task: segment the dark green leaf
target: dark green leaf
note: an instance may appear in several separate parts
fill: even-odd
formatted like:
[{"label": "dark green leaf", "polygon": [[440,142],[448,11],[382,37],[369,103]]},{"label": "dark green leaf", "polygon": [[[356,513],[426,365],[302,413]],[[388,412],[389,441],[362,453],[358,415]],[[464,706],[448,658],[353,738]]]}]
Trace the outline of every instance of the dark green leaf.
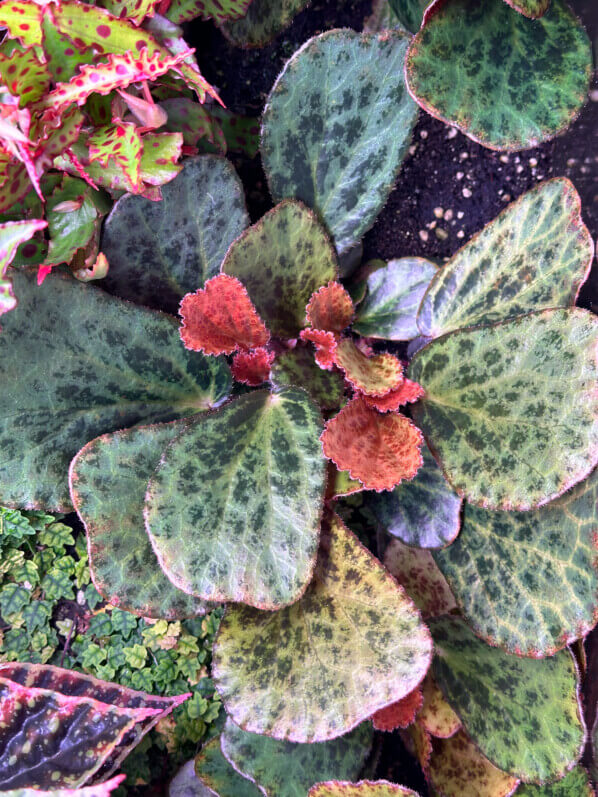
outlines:
[{"label": "dark green leaf", "polygon": [[271,381],[273,385],[279,388],[290,386],[301,387],[306,390],[322,409],[333,409],[340,406],[344,393],[344,377],[337,371],[325,371],[318,366],[315,360],[313,352],[301,345],[296,348],[285,352],[275,359],[271,369]]},{"label": "dark green leaf", "polygon": [[226,37],[236,46],[249,47],[263,47],[288,26],[296,15],[309,4],[310,0],[252,0],[245,18],[225,24],[222,29]]}]

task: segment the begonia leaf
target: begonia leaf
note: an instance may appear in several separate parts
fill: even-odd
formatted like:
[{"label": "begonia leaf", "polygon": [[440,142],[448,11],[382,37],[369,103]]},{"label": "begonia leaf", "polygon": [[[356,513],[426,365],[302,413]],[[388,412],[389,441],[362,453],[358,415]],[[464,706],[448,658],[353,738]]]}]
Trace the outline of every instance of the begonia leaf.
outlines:
[{"label": "begonia leaf", "polygon": [[289,25],[295,16],[309,4],[311,0],[253,0],[243,18],[235,21],[227,22],[222,28],[223,33],[234,45],[244,47],[263,47],[267,44]]},{"label": "begonia leaf", "polygon": [[424,391],[422,387],[417,383],[411,380],[404,378],[398,387],[392,390],[380,397],[364,394],[363,399],[366,405],[374,408],[381,412],[386,412],[395,411],[405,404],[412,403],[423,397]]},{"label": "begonia leaf", "polygon": [[231,246],[222,264],[222,272],[237,278],[244,284],[258,311],[274,334],[280,337],[295,337],[305,323],[305,308],[313,292],[337,276],[337,258],[329,239],[313,212],[299,202],[283,201],[245,231]]},{"label": "begonia leaf", "polygon": [[335,463],[339,469],[348,471],[351,477],[360,481],[370,490],[391,490],[404,479],[409,480],[413,478],[422,464],[421,446],[423,438],[418,428],[407,418],[399,413],[382,414],[367,406],[361,397],[356,397],[327,423],[321,439],[325,455]]},{"label": "begonia leaf", "polygon": [[418,607],[424,618],[438,616],[449,612],[457,608],[455,599],[446,580],[429,550],[410,547],[397,539],[393,539],[385,551],[384,563],[389,571],[403,587]]},{"label": "begonia leaf", "polygon": [[46,64],[41,62],[33,49],[24,50],[14,47],[10,54],[3,52],[0,47],[0,75],[3,84],[13,96],[19,97],[19,104],[22,108],[40,99],[48,89],[50,82],[50,73]]},{"label": "begonia leaf", "polygon": [[332,234],[338,253],[346,252],[363,237],[386,202],[407,149],[418,111],[405,86],[403,68],[409,38],[406,33],[398,31],[368,34],[345,30],[333,30],[310,39],[289,60],[270,93],[263,116],[261,149],[264,168],[274,200],[291,197],[301,200],[317,212]]},{"label": "begonia leaf", "polygon": [[146,526],[159,561],[171,581],[186,592],[210,601],[238,601],[273,610],[297,600],[311,579],[317,552],[324,485],[324,464],[318,439],[321,423],[319,411],[304,391],[290,388],[273,395],[266,391],[251,392],[194,422],[168,447],[149,483],[146,501]]},{"label": "begonia leaf", "polygon": [[445,797],[510,797],[517,788],[519,781],[516,777],[500,770],[487,759],[463,731],[460,731],[453,736],[445,739],[433,739],[432,744],[433,749],[428,770],[428,777],[433,786]]},{"label": "begonia leaf", "polygon": [[102,167],[108,167],[110,160],[122,171],[124,179],[130,183],[131,190],[137,190],[140,178],[140,162],[143,147],[141,137],[135,124],[120,122],[119,123],[96,127],[88,138],[90,164],[96,162]]},{"label": "begonia leaf", "polygon": [[446,699],[429,672],[422,683],[423,705],[417,716],[417,722],[430,735],[439,738],[450,738],[462,727],[461,721]]},{"label": "begonia leaf", "polygon": [[0,26],[7,29],[10,37],[16,39],[26,48],[36,47],[42,45],[42,30],[41,26],[44,9],[42,5],[26,0],[1,0],[0,5]]},{"label": "begonia leaf", "polygon": [[309,341],[315,346],[315,361],[321,369],[329,371],[333,369],[336,363],[337,340],[334,333],[326,331],[308,328],[300,331],[300,338],[304,341]]},{"label": "begonia leaf", "polygon": [[354,313],[353,303],[349,294],[340,283],[332,281],[315,292],[310,299],[306,309],[306,324],[318,329],[340,333],[350,324]]},{"label": "begonia leaf", "polygon": [[313,579],[304,596],[296,603],[273,614],[241,605],[228,606],[213,649],[213,677],[229,716],[246,730],[292,741],[305,742],[325,741],[345,733],[379,709],[402,698],[418,685],[428,668],[431,652],[429,634],[412,602],[382,566],[343,525],[334,515],[323,531],[318,561]]},{"label": "begonia leaf", "polygon": [[241,18],[245,16],[253,0],[173,0],[165,14],[168,19],[178,25],[196,18],[207,19],[214,19],[218,24]]},{"label": "begonia leaf", "polygon": [[423,463],[412,481],[400,484],[392,492],[379,495],[369,494],[366,499],[369,506],[385,530],[408,545],[424,548],[437,548],[445,546],[454,540],[459,531],[462,500],[450,487],[427,447],[423,445],[422,450]]},{"label": "begonia leaf", "polygon": [[[50,241],[47,255],[44,261],[45,266],[71,262],[76,252],[87,245],[97,229],[101,217],[97,206],[98,202],[93,195],[94,191],[80,179],[65,176],[61,184],[47,200],[47,216]],[[70,203],[68,208],[65,203]]]},{"label": "begonia leaf", "polygon": [[574,304],[580,287],[585,280],[593,259],[594,247],[589,233],[582,220],[580,199],[573,185],[564,177],[543,183],[513,203],[468,242],[434,277],[420,307],[417,320],[421,334],[432,338],[455,329],[498,321],[540,309]]},{"label": "begonia leaf", "polygon": [[515,150],[535,146],[561,132],[574,120],[586,99],[592,67],[591,45],[587,33],[564,0],[552,0],[549,10],[539,20],[530,20],[513,9],[502,0],[486,0],[482,6],[475,0],[447,0],[436,6],[410,44],[406,62],[406,77],[410,93],[427,112],[459,129],[471,138],[492,149]]},{"label": "begonia leaf", "polygon": [[70,489],[72,502],[86,528],[90,571],[93,582],[99,593],[112,605],[144,617],[173,620],[205,613],[205,604],[177,589],[165,576],[152,549],[143,521],[143,510],[147,485],[167,445],[186,428],[186,420],[172,423],[142,426],[101,436],[84,446],[72,461],[70,468]]},{"label": "begonia leaf", "polygon": [[107,797],[126,779],[126,775],[122,774],[114,777],[107,781],[91,786],[86,786],[76,789],[59,789],[43,790],[27,788],[13,789],[2,792],[3,797]]},{"label": "begonia leaf", "polygon": [[570,308],[537,312],[497,324],[449,333],[419,350],[411,362],[408,374],[425,388],[425,396],[413,406],[413,415],[454,489],[472,503],[489,508],[528,510],[554,499],[587,476],[598,462],[598,393],[595,386],[598,373],[598,318],[585,310]]},{"label": "begonia leaf", "polygon": [[307,797],[419,797],[417,793],[400,785],[391,783],[385,780],[369,781],[370,780],[354,783],[339,781],[331,781],[314,785],[309,792]]},{"label": "begonia leaf", "polygon": [[330,371],[324,370],[317,365],[313,353],[301,345],[277,356],[272,365],[271,372],[271,380],[273,385],[279,388],[288,386],[303,387],[322,409],[333,409],[340,406],[344,392],[344,379],[338,371]]},{"label": "begonia leaf", "polygon": [[505,0],[509,5],[523,15],[530,18],[537,18],[543,15],[548,9],[550,4],[550,0]]},{"label": "begonia leaf", "polygon": [[258,386],[269,380],[270,376],[270,369],[275,357],[275,353],[271,352],[264,348],[258,348],[248,352],[240,351],[234,357],[231,366],[231,371],[234,379],[239,382],[252,386]]},{"label": "begonia leaf", "polygon": [[432,667],[434,678],[461,719],[464,727],[483,754],[498,768],[527,782],[544,782],[561,777],[578,761],[585,743],[585,732],[579,699],[579,685],[575,660],[567,649],[550,658],[536,659],[518,657],[489,646],[477,637],[461,619],[446,616],[429,622],[435,644],[435,655]]},{"label": "begonia leaf", "polygon": [[400,700],[376,712],[372,717],[372,721],[374,729],[380,731],[392,731],[398,728],[405,728],[412,724],[418,711],[421,708],[423,699],[421,688],[417,688]]},{"label": "begonia leaf", "polygon": [[20,305],[7,316],[0,339],[0,374],[5,387],[0,396],[0,443],[3,453],[0,469],[0,499],[4,505],[69,511],[71,507],[67,481],[69,461],[85,443],[102,433],[138,424],[172,420],[218,404],[230,390],[230,375],[224,361],[187,352],[181,344],[175,319],[110,297],[101,290],[59,274],[51,274],[38,291],[33,275],[17,272],[12,276]]},{"label": "begonia leaf", "polygon": [[246,350],[265,345],[269,339],[269,332],[255,309],[243,284],[237,279],[221,273],[207,281],[203,287],[194,293],[187,294],[181,302],[180,311],[182,322],[180,332],[182,341],[186,348],[211,354],[228,354],[240,350]]},{"label": "begonia leaf", "polygon": [[363,336],[401,341],[409,340],[420,334],[416,322],[418,308],[428,285],[439,269],[435,264],[423,258],[407,257],[389,261],[387,265],[376,270],[367,277],[367,294],[359,306],[353,327],[354,331]]},{"label": "begonia leaf", "polygon": [[161,0],[101,0],[101,5],[116,17],[128,19],[137,25],[141,25],[145,18],[153,16]]},{"label": "begonia leaf", "polygon": [[576,766],[561,780],[545,785],[522,784],[518,789],[516,793],[518,797],[594,797],[595,793],[590,783],[587,772],[582,766]]},{"label": "begonia leaf", "polygon": [[329,741],[313,744],[297,743],[275,739],[245,731],[237,726],[228,718],[221,739],[222,752],[237,770],[254,781],[266,797],[302,797],[314,782],[324,779],[337,777],[341,778],[357,776],[369,752],[372,742],[372,729],[370,723],[363,723],[347,735]]},{"label": "begonia leaf", "polygon": [[222,753],[220,737],[215,737],[203,746],[195,761],[195,772],[200,782],[208,788],[211,795],[215,794],[219,797],[259,797],[264,794],[253,782],[237,772]]},{"label": "begonia leaf", "polygon": [[466,504],[460,535],[451,546],[435,554],[436,561],[451,586],[467,621],[479,636],[509,652],[531,656],[547,656],[588,633],[598,620],[598,572],[596,568],[596,541],[598,537],[598,470],[588,478],[556,500],[539,509],[527,512],[493,512]]},{"label": "begonia leaf", "polygon": [[358,390],[372,397],[381,397],[397,389],[403,381],[403,370],[400,361],[391,354],[385,353],[369,357],[364,354],[355,344],[351,338],[343,338],[338,342],[335,355],[335,363],[343,370],[348,381]]},{"label": "begonia leaf", "polygon": [[416,33],[421,26],[424,13],[427,7],[431,4],[432,0],[388,0],[389,5],[400,23],[406,27],[411,33]]}]

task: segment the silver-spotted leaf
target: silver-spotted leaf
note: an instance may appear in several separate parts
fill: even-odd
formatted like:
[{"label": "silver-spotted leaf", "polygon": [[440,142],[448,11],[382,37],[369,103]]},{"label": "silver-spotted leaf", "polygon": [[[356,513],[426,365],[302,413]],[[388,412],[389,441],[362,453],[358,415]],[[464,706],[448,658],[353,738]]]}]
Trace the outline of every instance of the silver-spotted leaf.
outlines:
[{"label": "silver-spotted leaf", "polygon": [[389,261],[387,265],[374,271],[367,277],[367,294],[359,306],[353,329],[362,336],[401,341],[409,340],[420,334],[416,321],[417,312],[424,294],[431,280],[438,271],[438,267],[433,263],[423,258],[407,257]]},{"label": "silver-spotted leaf", "polygon": [[328,528],[323,530],[318,562],[313,580],[305,594],[297,603],[274,614],[242,606],[227,607],[213,652],[213,675],[226,709],[231,718],[246,730],[296,742],[324,741],[342,735],[378,710],[404,697],[418,685],[428,668],[431,652],[429,634],[412,602],[383,567],[343,525],[338,517],[333,516]]},{"label": "silver-spotted leaf", "polygon": [[541,311],[492,325],[454,332],[433,341],[414,355],[408,375],[424,387],[425,397],[413,406],[413,415],[454,488],[470,502],[487,508],[528,510],[552,500],[587,476],[598,462],[598,392],[595,385],[598,374],[598,318],[585,310],[573,308]]},{"label": "silver-spotted leaf", "polygon": [[86,528],[90,571],[95,586],[102,596],[112,605],[144,617],[173,620],[205,613],[205,604],[176,588],[161,569],[145,529],[143,511],[147,485],[167,445],[187,427],[185,420],[171,423],[142,426],[101,436],[84,446],[71,463],[69,476],[72,502]]},{"label": "silver-spotted leaf", "polygon": [[279,388],[290,386],[301,387],[307,391],[322,409],[333,409],[339,407],[342,401],[344,393],[344,378],[338,370],[330,371],[324,370],[317,365],[313,352],[305,347],[298,346],[277,356],[272,366],[270,378],[273,385]]},{"label": "silver-spotted leaf", "polygon": [[274,335],[281,337],[296,337],[305,324],[305,308],[313,292],[337,277],[338,266],[336,255],[327,235],[313,212],[299,202],[283,201],[242,234],[230,247],[222,264],[222,272],[238,278],[246,288],[258,312]]},{"label": "silver-spotted leaf", "polygon": [[516,793],[517,797],[595,797],[595,792],[590,783],[586,770],[581,766],[575,766],[563,779],[549,784],[543,785],[523,784],[517,789]]},{"label": "silver-spotted leaf", "polygon": [[187,160],[180,175],[162,188],[162,202],[154,202],[141,196],[127,195],[117,201],[104,226],[101,247],[111,266],[102,286],[112,293],[138,303],[175,313],[183,296],[202,287],[206,280],[218,274],[221,263],[229,246],[249,224],[241,183],[229,161],[211,154]]},{"label": "silver-spotted leaf", "polygon": [[272,195],[277,199],[292,197],[303,201],[317,212],[330,230],[339,254],[350,249],[367,231],[384,205],[406,152],[418,111],[404,86],[403,67],[409,36],[402,31],[385,31],[379,34],[360,34],[347,30],[334,30],[309,40],[291,58],[272,89],[263,116],[261,152]]},{"label": "silver-spotted leaf", "polygon": [[461,619],[446,616],[429,622],[435,645],[435,655],[432,667],[436,681],[461,719],[465,729],[485,756],[498,768],[527,782],[544,782],[561,777],[579,760],[585,741],[585,730],[581,713],[577,668],[572,654],[566,649],[549,658],[535,659],[518,657],[489,646],[474,634]]},{"label": "silver-spotted leaf", "polygon": [[221,739],[222,752],[237,770],[256,783],[266,797],[304,797],[312,783],[331,778],[351,778],[357,776],[363,765],[371,747],[373,731],[370,723],[363,723],[347,735],[325,742],[309,744],[278,740],[242,730],[228,718]]},{"label": "silver-spotted leaf", "polygon": [[405,544],[424,548],[437,548],[445,546],[454,540],[459,531],[462,500],[452,489],[444,477],[440,468],[426,446],[422,446],[423,464],[411,481],[401,483],[390,492],[378,493],[370,492],[365,497],[366,503],[386,531],[402,540]]},{"label": "silver-spotted leaf", "polygon": [[537,20],[530,20],[513,9],[502,0],[447,0],[436,6],[412,41],[407,57],[406,72],[409,91],[421,106],[434,116],[458,128],[471,138],[492,149],[515,150],[535,146],[564,130],[575,118],[586,99],[592,67],[591,45],[587,33],[564,0],[552,0],[548,12]]},{"label": "silver-spotted leaf", "polygon": [[12,277],[19,300],[18,308],[7,315],[0,339],[0,378],[4,387],[0,395],[0,446],[3,453],[0,465],[0,500],[4,505],[69,511],[71,507],[67,478],[70,460],[84,444],[101,434],[145,422],[169,421],[218,404],[230,391],[230,373],[224,361],[185,350],[180,341],[176,319],[121,301],[88,284],[84,284],[60,274],[50,274],[39,289],[33,275],[16,271]]},{"label": "silver-spotted leaf", "polygon": [[245,395],[194,422],[169,445],[148,485],[145,518],[150,539],[163,569],[173,583],[186,592],[210,601],[241,601],[265,609],[276,609],[297,600],[309,583],[316,560],[324,486],[325,464],[318,438],[323,424],[318,409],[303,390],[287,389],[275,394],[260,390]]},{"label": "silver-spotted leaf", "polygon": [[217,736],[204,745],[195,760],[195,773],[200,783],[208,789],[210,795],[216,795],[220,797],[259,797],[264,794],[253,782],[238,772],[223,755],[221,748],[221,738]]},{"label": "silver-spotted leaf", "polygon": [[242,47],[262,47],[266,45],[291,23],[294,17],[308,5],[311,0],[252,0],[246,15],[241,19],[229,22],[222,26],[222,30],[225,35],[234,45]]},{"label": "silver-spotted leaf", "polygon": [[494,322],[544,308],[572,305],[592,263],[595,246],[581,218],[580,198],[570,180],[558,178],[544,183],[520,197],[467,243],[434,277],[421,304],[417,319],[419,330],[424,336],[435,337],[458,328]]},{"label": "silver-spotted leaf", "polygon": [[418,793],[397,784],[391,783],[385,780],[369,781],[364,780],[356,783],[352,783],[344,781],[331,781],[314,785],[308,793],[308,797],[418,797]]},{"label": "silver-spotted leaf", "polygon": [[478,635],[510,652],[531,656],[546,656],[588,633],[598,620],[598,572],[596,568],[596,542],[598,538],[598,470],[560,498],[536,510],[525,512],[493,512],[466,504],[461,531],[456,541],[445,549],[435,553],[436,561],[450,585],[468,622]]}]

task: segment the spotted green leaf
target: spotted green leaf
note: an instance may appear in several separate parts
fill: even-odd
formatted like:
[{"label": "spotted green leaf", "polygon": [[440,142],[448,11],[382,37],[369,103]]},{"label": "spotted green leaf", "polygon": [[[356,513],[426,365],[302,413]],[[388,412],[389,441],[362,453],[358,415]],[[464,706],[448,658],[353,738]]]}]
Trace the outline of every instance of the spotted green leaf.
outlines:
[{"label": "spotted green leaf", "polygon": [[147,484],[168,444],[186,428],[186,420],[172,423],[142,426],[101,436],[84,446],[71,463],[69,478],[72,502],[86,528],[91,576],[97,589],[110,604],[145,617],[172,620],[204,613],[206,605],[177,589],[165,576],[152,549],[143,521],[143,509]]},{"label": "spotted green leaf", "polygon": [[409,38],[406,33],[396,30],[373,35],[346,30],[334,30],[309,40],[289,60],[270,93],[263,117],[261,151],[265,170],[273,198],[293,197],[301,200],[318,213],[332,234],[338,252],[343,253],[356,244],[373,223],[388,197],[407,149],[418,111],[404,86],[403,67]]},{"label": "spotted green leaf", "polygon": [[221,737],[215,737],[202,748],[195,760],[195,772],[198,779],[209,791],[210,796],[215,794],[219,797],[259,797],[264,794],[253,782],[237,772],[221,752]]},{"label": "spotted green leaf", "polygon": [[23,108],[40,99],[49,88],[51,76],[47,64],[43,63],[33,49],[23,49],[13,40],[7,39],[0,46],[0,76],[4,85],[13,96],[19,98],[19,106]]},{"label": "spotted green leaf", "polygon": [[537,510],[526,512],[493,512],[466,504],[460,535],[451,546],[435,554],[435,559],[448,581],[468,621],[478,635],[512,653],[535,656],[546,656],[588,633],[598,620],[598,574],[595,565],[598,530],[598,470],[590,477],[556,500]]},{"label": "spotted green leaf", "polygon": [[262,47],[266,45],[291,23],[294,17],[308,5],[311,0],[252,0],[246,15],[241,19],[235,21],[227,22],[222,28],[223,33],[234,45],[242,47]]},{"label": "spotted green leaf", "polygon": [[220,23],[245,17],[250,5],[257,0],[173,0],[168,9],[166,16],[169,20],[178,25],[196,18],[207,19],[213,19]]},{"label": "spotted green leaf", "polygon": [[340,406],[344,393],[344,377],[337,371],[327,371],[320,368],[316,363],[313,352],[304,347],[299,347],[284,352],[275,359],[271,369],[271,378],[272,384],[279,388],[290,386],[296,386],[304,388],[322,409],[333,409]]},{"label": "spotted green leaf", "polygon": [[424,109],[436,117],[458,128],[471,138],[492,149],[515,150],[537,145],[564,130],[573,121],[586,99],[592,67],[591,44],[586,32],[564,0],[552,0],[549,10],[538,20],[530,20],[513,9],[502,0],[486,0],[482,5],[475,0],[448,0],[436,7],[411,43],[407,57],[406,74],[410,93]]},{"label": "spotted green leaf", "polygon": [[336,277],[338,268],[336,255],[328,237],[313,212],[299,202],[284,201],[268,213],[256,224],[246,230],[231,246],[222,264],[221,272],[238,278],[246,288],[258,312],[274,335],[282,337],[296,337],[305,324],[305,308],[313,292]]},{"label": "spotted green leaf", "polygon": [[331,778],[351,778],[358,775],[370,750],[373,732],[370,723],[363,723],[350,733],[331,741],[311,744],[297,743],[279,740],[241,730],[228,718],[221,739],[222,752],[237,770],[256,783],[266,797],[305,797],[312,783]]},{"label": "spotted green leaf", "polygon": [[417,793],[400,785],[391,783],[385,780],[379,780],[375,781],[361,781],[357,783],[353,783],[337,781],[331,781],[314,785],[308,793],[308,797],[418,797]]},{"label": "spotted green leaf", "polygon": [[580,287],[585,280],[593,259],[594,247],[589,233],[582,220],[580,198],[571,182],[563,177],[546,182],[521,197],[469,241],[434,277],[422,301],[417,320],[420,332],[431,338],[458,328],[494,322],[540,309],[574,304]]},{"label": "spotted green leaf", "polygon": [[187,160],[179,176],[162,188],[163,201],[154,202],[139,196],[127,195],[117,201],[104,226],[100,247],[110,262],[109,272],[102,284],[109,292],[144,305],[175,313],[183,296],[202,287],[206,280],[216,275],[229,246],[249,224],[241,183],[228,160],[210,154]]},{"label": "spotted green leaf", "polygon": [[408,375],[424,387],[425,396],[413,406],[413,415],[454,488],[470,502],[487,508],[528,510],[554,499],[588,475],[598,461],[598,394],[596,390],[597,368],[598,318],[587,311],[573,308],[534,312],[502,323],[454,332],[433,341],[414,355]]},{"label": "spotted green leaf", "polygon": [[391,491],[379,493],[369,492],[365,495],[366,504],[387,531],[409,545],[425,548],[437,548],[446,545],[454,540],[459,531],[462,500],[451,488],[428,449],[425,445],[422,449],[423,463],[413,480],[403,482]]},{"label": "spotted green leaf", "polygon": [[318,409],[302,390],[288,389],[274,395],[266,391],[255,391],[194,422],[168,447],[149,483],[146,501],[146,522],[152,545],[168,578],[180,589],[209,601],[238,601],[273,610],[297,600],[310,581],[316,558],[324,483],[324,462],[319,441],[322,424]]},{"label": "spotted green leaf", "polygon": [[313,580],[306,593],[297,603],[274,614],[243,606],[229,606],[220,627],[213,654],[213,675],[227,711],[233,720],[246,730],[296,742],[326,741],[345,733],[379,709],[399,700],[414,689],[422,679],[429,665],[431,645],[428,633],[411,601],[382,566],[343,525],[334,515],[329,525],[323,529],[318,562]]},{"label": "spotted green leaf", "polygon": [[431,0],[388,0],[390,7],[400,23],[413,33],[417,32],[421,25],[424,12],[431,3]]},{"label": "spotted green leaf", "polygon": [[550,4],[550,0],[505,0],[509,5],[523,15],[530,18],[536,18],[542,16],[548,9]]},{"label": "spotted green leaf", "polygon": [[516,791],[517,797],[594,797],[595,793],[590,784],[587,772],[582,766],[576,766],[561,780],[545,785],[522,784]]},{"label": "spotted green leaf", "polygon": [[431,280],[438,271],[438,266],[423,258],[407,257],[389,261],[387,265],[371,273],[367,279],[367,294],[359,306],[353,330],[364,336],[399,341],[410,340],[419,334],[416,317],[421,300]]},{"label": "spotted green leaf", "polygon": [[551,657],[542,659],[520,658],[489,646],[477,637],[461,619],[447,616],[430,622],[436,653],[432,667],[434,677],[450,703],[460,717],[466,730],[484,755],[500,769],[525,781],[540,782],[562,777],[580,757],[585,741],[585,734],[578,694],[579,686],[576,666],[572,654],[566,649]]},{"label": "spotted green leaf", "polygon": [[0,377],[4,387],[0,395],[0,446],[3,452],[0,468],[0,502],[7,505],[68,511],[71,507],[67,480],[69,461],[85,443],[102,433],[140,423],[172,420],[218,404],[230,390],[230,375],[224,361],[185,350],[180,343],[177,321],[169,317],[113,298],[98,289],[59,274],[50,274],[39,290],[32,275],[17,271],[12,278],[20,301],[16,310],[7,315],[0,341]]}]

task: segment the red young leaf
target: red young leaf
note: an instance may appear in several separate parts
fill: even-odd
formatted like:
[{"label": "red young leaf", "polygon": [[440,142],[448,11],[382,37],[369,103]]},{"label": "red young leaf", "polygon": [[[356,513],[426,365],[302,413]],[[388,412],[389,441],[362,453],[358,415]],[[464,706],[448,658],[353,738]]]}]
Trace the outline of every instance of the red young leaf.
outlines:
[{"label": "red young leaf", "polygon": [[186,295],[181,302],[180,309],[182,324],[180,331],[181,338],[186,348],[214,355],[231,353],[240,349],[246,350],[262,346],[268,342],[270,335],[264,323],[255,309],[243,284],[236,278],[221,274],[207,281],[202,289]]},{"label": "red young leaf", "polygon": [[384,396],[399,387],[403,380],[403,370],[400,361],[392,355],[386,353],[368,357],[361,351],[350,338],[344,338],[339,341],[336,351],[335,362],[345,373],[346,378],[357,390],[371,396],[378,397]]},{"label": "red young leaf", "polygon": [[275,356],[274,352],[270,352],[264,348],[258,348],[250,352],[240,352],[235,355],[231,367],[233,378],[237,381],[252,386],[256,386],[268,381],[270,374],[270,368]]},{"label": "red young leaf", "polygon": [[401,406],[407,403],[411,403],[416,401],[424,395],[424,389],[416,382],[405,378],[398,388],[381,397],[364,396],[364,400],[367,405],[376,409],[381,412],[396,411]]},{"label": "red young leaf", "polygon": [[305,329],[300,332],[300,336],[302,340],[312,342],[316,349],[315,357],[316,361],[320,367],[325,370],[333,370],[335,363],[335,357],[337,345],[336,336],[332,332],[316,329]]},{"label": "red young leaf", "polygon": [[360,480],[367,489],[390,490],[404,479],[410,480],[414,477],[423,461],[420,449],[423,439],[421,432],[409,419],[398,413],[382,414],[367,406],[361,396],[357,396],[327,423],[321,438],[324,454],[336,464],[339,469],[349,471],[351,477]]},{"label": "red young leaf", "polygon": [[340,333],[350,324],[353,317],[354,309],[351,298],[346,290],[340,283],[332,281],[313,293],[306,308],[306,324],[316,329]]},{"label": "red young leaf", "polygon": [[406,728],[414,722],[417,713],[421,707],[423,702],[423,695],[420,687],[418,687],[401,700],[390,705],[378,711],[372,716],[373,728],[380,731],[392,731],[398,728]]}]

